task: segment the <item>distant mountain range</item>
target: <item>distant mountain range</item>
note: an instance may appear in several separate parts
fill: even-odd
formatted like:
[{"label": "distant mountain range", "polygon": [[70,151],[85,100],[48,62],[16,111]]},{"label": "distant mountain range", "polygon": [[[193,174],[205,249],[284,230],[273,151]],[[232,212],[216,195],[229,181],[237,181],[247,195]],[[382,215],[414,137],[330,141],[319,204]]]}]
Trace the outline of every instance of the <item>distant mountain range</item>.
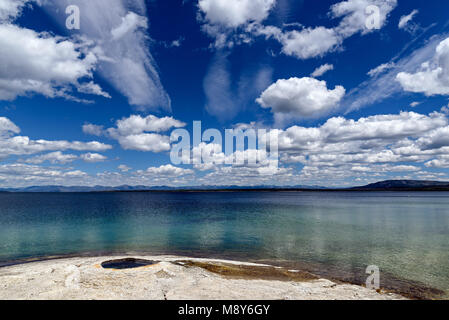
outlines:
[{"label": "distant mountain range", "polygon": [[92,187],[82,186],[73,186],[69,187],[61,186],[35,186],[23,188],[8,188],[0,189],[0,192],[25,192],[29,193],[74,192],[86,193],[87,192],[130,192],[134,191],[149,192],[163,192],[161,191],[175,192],[226,191],[296,191],[294,190],[303,191],[449,191],[449,182],[409,180],[389,180],[358,187],[338,189],[327,188],[319,186],[309,186],[301,185],[284,187],[274,186],[251,186],[247,187],[235,186],[206,186],[184,187],[175,187],[159,186],[155,187],[141,186],[131,186],[125,185],[116,187],[96,186]]},{"label": "distant mountain range", "polygon": [[362,191],[367,190],[378,191],[382,190],[403,191],[449,191],[449,182],[431,181],[409,180],[389,180],[385,181],[379,182],[360,187],[355,187],[350,190],[360,190]]},{"label": "distant mountain range", "polygon": [[285,187],[271,186],[247,186],[243,187],[239,186],[202,186],[180,187],[156,186],[152,187],[144,186],[134,186],[124,185],[115,187],[99,186],[88,187],[86,186],[72,186],[68,187],[64,186],[35,186],[20,188],[0,188],[0,192],[18,192],[37,193],[41,192],[45,193],[54,192],[78,192],[82,193],[87,192],[122,192],[143,191],[141,192],[150,191],[224,191],[247,190],[296,190],[300,189],[313,190],[322,190],[327,188],[319,186],[304,186],[302,185]]}]

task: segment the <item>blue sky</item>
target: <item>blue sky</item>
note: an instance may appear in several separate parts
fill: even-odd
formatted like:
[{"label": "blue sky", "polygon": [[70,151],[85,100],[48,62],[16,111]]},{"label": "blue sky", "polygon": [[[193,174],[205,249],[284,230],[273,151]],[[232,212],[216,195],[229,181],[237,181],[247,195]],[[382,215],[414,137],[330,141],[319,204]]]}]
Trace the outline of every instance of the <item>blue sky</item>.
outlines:
[{"label": "blue sky", "polygon": [[[449,5],[448,1],[377,0],[316,1],[310,0],[146,0],[69,0],[65,1],[0,0],[0,188],[36,185],[307,185],[343,186],[364,184],[385,179],[449,180],[449,121],[448,117],[449,73]],[[234,166],[215,163],[211,165],[173,164],[170,159],[170,134],[175,129],[184,128],[191,132],[193,121],[201,121],[203,129],[248,128],[274,130],[279,134],[279,162],[277,168],[266,169],[263,164]],[[80,11],[80,29],[67,29],[66,7],[76,5]]]}]

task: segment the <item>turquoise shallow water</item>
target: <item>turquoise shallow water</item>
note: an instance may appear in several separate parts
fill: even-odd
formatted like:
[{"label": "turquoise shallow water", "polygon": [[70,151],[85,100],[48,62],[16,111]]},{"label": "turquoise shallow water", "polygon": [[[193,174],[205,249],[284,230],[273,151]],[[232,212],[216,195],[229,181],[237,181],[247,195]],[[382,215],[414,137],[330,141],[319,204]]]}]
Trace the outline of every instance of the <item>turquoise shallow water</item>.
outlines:
[{"label": "turquoise shallow water", "polygon": [[223,257],[235,259],[274,261],[283,264],[302,267],[311,271],[347,280],[363,282],[366,277],[365,270],[368,265],[378,265],[381,271],[381,282],[390,286],[411,285],[423,285],[449,292],[449,193],[421,193],[291,192],[234,192],[230,193],[108,193],[0,194],[0,262],[44,256],[87,253],[126,252],[172,253],[189,255]]}]

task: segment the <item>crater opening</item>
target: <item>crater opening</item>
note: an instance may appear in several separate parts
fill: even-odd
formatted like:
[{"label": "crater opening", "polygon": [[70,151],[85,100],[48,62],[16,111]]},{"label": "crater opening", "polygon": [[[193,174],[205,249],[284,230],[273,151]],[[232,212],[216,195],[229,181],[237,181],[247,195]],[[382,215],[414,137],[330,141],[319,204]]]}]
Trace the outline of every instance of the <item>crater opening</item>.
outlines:
[{"label": "crater opening", "polygon": [[101,264],[102,267],[106,269],[130,269],[154,265],[160,262],[156,261],[155,261],[140,259],[131,258],[127,258],[125,259],[119,259],[106,261],[102,263]]}]

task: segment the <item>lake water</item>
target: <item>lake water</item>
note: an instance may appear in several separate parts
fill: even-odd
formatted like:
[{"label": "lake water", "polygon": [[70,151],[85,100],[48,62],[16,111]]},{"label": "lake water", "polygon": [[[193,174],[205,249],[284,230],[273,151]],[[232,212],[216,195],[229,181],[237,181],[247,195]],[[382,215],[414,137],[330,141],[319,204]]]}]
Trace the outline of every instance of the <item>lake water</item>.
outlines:
[{"label": "lake water", "polygon": [[216,257],[252,261],[263,261],[309,270],[324,276],[361,283],[366,279],[366,266],[377,265],[381,271],[381,283],[384,287],[426,291],[426,287],[439,289],[449,293],[449,193],[415,193],[299,192],[152,193],[127,193],[52,193],[46,194],[0,193],[0,262],[9,262],[14,260],[58,255],[138,252],[160,254],[181,254],[189,256]]}]

